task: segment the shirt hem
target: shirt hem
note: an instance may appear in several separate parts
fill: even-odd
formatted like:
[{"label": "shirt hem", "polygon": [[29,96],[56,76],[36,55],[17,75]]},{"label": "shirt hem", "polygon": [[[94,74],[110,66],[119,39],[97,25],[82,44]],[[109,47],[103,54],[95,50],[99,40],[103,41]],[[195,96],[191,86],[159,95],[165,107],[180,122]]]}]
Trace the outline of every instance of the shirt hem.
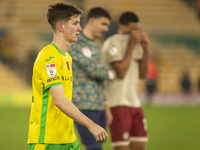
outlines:
[{"label": "shirt hem", "polygon": [[[77,139],[70,141],[58,141],[60,142],[56,141],[44,141],[44,144],[63,144],[72,143],[77,141]],[[32,141],[28,141],[27,144],[32,144],[37,143],[39,142]],[[40,144],[41,144],[41,143],[40,142]],[[42,144],[43,144],[43,143],[42,142]]]},{"label": "shirt hem", "polygon": [[126,106],[129,107],[137,108],[141,107],[141,103],[140,105],[136,105],[126,104],[121,104],[111,105],[108,103],[110,107]]}]

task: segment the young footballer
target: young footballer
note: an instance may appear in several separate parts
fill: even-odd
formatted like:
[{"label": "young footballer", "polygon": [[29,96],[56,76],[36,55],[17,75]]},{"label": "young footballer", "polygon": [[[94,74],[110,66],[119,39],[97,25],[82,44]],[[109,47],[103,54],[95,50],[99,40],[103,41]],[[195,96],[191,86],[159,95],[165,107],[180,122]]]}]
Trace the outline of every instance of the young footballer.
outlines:
[{"label": "young footballer", "polygon": [[54,37],[52,43],[42,49],[39,53],[35,62],[33,69],[32,85],[33,89],[32,107],[31,112],[29,126],[29,133],[28,138],[29,150],[80,150],[74,131],[73,124],[73,120],[74,120],[85,126],[93,135],[97,141],[103,141],[107,138],[107,134],[104,129],[96,124],[91,120],[81,113],[74,105],[71,101],[72,99],[72,84],[73,80],[72,73],[72,60],[71,56],[66,52],[71,42],[76,42],[80,31],[82,30],[80,24],[80,18],[83,11],[73,5],[69,5],[61,3],[56,3],[58,4],[50,5],[47,14],[47,19],[53,30]]}]

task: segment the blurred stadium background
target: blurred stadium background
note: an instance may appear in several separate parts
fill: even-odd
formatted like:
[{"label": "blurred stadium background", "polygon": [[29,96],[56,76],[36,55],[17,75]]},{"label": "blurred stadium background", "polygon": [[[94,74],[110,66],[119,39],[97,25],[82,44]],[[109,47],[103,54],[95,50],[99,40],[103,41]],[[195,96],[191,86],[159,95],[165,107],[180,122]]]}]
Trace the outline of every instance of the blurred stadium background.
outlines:
[{"label": "blurred stadium background", "polygon": [[[179,149],[186,150],[191,149],[196,150],[200,150],[200,120],[199,116],[200,112],[200,92],[198,88],[198,84],[200,77],[200,8],[199,0],[116,0],[47,0],[0,0],[0,150],[25,150],[29,147],[26,145],[31,99],[31,78],[33,62],[37,54],[41,49],[52,41],[52,31],[46,20],[46,13],[49,4],[53,4],[57,2],[71,3],[76,5],[83,9],[86,14],[89,9],[95,6],[101,6],[108,10],[112,17],[112,21],[109,33],[105,34],[105,38],[116,32],[118,18],[121,13],[128,10],[136,12],[139,16],[142,27],[142,31],[149,35],[151,42],[150,48],[151,56],[156,62],[158,69],[159,75],[157,93],[154,95],[152,105],[150,106],[145,105],[145,81],[140,81],[138,85],[140,98],[144,105],[144,110],[147,118],[149,131],[149,141],[147,144],[147,150],[175,150]],[[186,94],[182,93],[180,82],[184,71],[188,72],[191,83],[191,92]],[[104,150],[111,150],[109,138],[104,145]],[[84,14],[81,25],[84,25]],[[101,45],[103,39],[97,42]]]}]

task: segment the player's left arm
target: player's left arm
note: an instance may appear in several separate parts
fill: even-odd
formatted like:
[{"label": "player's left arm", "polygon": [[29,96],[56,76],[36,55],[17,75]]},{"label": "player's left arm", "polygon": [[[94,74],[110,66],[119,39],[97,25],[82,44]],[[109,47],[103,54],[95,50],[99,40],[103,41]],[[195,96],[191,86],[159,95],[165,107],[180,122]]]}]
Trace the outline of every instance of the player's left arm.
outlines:
[{"label": "player's left arm", "polygon": [[148,37],[145,33],[142,33],[141,44],[142,47],[144,52],[143,56],[141,60],[139,60],[139,78],[141,79],[145,79],[147,72],[148,67],[149,51],[149,45],[150,41]]},{"label": "player's left arm", "polygon": [[109,104],[106,102],[104,102],[105,109],[106,115],[106,124],[109,126],[112,124],[113,118]]},{"label": "player's left arm", "polygon": [[95,137],[97,142],[98,141],[105,141],[107,137],[107,133],[106,133],[105,129],[104,129],[100,126],[96,124],[90,119],[79,111],[77,107],[65,96],[64,91],[63,85],[57,85],[50,87],[50,92],[53,98],[54,102],[55,105],[64,113],[75,121],[83,125],[88,128],[88,129]]}]

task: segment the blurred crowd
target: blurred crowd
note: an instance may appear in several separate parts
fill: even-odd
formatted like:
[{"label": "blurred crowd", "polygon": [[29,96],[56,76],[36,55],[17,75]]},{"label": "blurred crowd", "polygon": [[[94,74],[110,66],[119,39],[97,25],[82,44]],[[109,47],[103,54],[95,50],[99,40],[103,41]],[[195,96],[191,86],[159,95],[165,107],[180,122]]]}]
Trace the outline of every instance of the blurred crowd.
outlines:
[{"label": "blurred crowd", "polygon": [[[10,28],[1,27],[0,30],[0,59],[2,63],[8,66],[13,70],[21,74],[22,77],[26,80],[29,85],[31,85],[32,72],[32,68],[33,64],[38,52],[41,50],[37,47],[35,47],[31,45],[27,48],[22,46],[21,49],[26,49],[22,51],[24,51],[27,53],[23,54],[18,54],[18,49],[16,52],[16,48],[19,49],[21,45],[17,44],[19,43],[16,34],[14,37],[13,34],[9,29]],[[116,19],[112,19],[111,24],[109,28],[109,30],[105,35],[105,39],[117,32],[118,27]],[[196,10],[200,13],[200,0],[181,0],[183,1]],[[159,74],[161,62],[155,61],[157,66],[158,77],[156,87],[155,89],[159,90],[159,82],[160,78]],[[11,20],[13,16],[14,18],[15,16],[14,12],[11,16],[7,14],[7,18]],[[192,91],[192,86],[194,83],[194,81],[191,81],[191,77],[190,79],[190,88]],[[18,55],[25,55],[25,57],[21,57],[24,59],[18,59]],[[182,87],[179,81],[177,81],[177,85],[178,83],[181,91]],[[13,7],[17,7],[16,2],[14,6],[13,4]],[[84,7],[80,2],[79,6]],[[146,83],[142,86],[146,87]],[[197,87],[195,87],[195,91],[197,91]],[[190,70],[189,72],[189,76],[191,74]],[[155,27],[159,28],[156,24]],[[181,76],[179,80],[182,80]],[[198,79],[194,79],[196,80],[197,83]],[[23,72],[23,74],[20,73]],[[148,90],[148,88],[145,89]],[[34,38],[33,41],[35,40]],[[148,79],[147,80],[149,83]]]},{"label": "blurred crowd", "polygon": [[189,3],[187,4],[194,8],[197,12],[199,18],[200,20],[200,0],[182,0],[185,1],[187,3]]}]

